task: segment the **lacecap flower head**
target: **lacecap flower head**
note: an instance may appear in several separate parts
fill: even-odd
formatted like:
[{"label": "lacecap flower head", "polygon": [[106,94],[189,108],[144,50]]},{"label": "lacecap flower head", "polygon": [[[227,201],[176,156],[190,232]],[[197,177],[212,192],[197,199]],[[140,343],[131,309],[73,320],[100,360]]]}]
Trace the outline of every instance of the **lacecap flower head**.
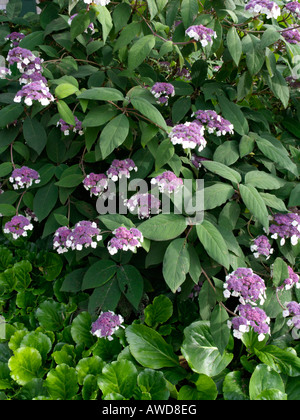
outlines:
[{"label": "lacecap flower head", "polygon": [[283,281],[283,283],[279,288],[278,286],[278,290],[283,290],[281,289],[289,290],[293,288],[294,285],[298,290],[300,287],[299,276],[296,274],[292,268],[293,267],[288,266],[288,271],[289,275],[288,278]]},{"label": "lacecap flower head", "polygon": [[4,227],[4,233],[7,234],[12,234],[13,239],[17,239],[21,237],[27,237],[28,233],[28,231],[33,230],[33,226],[30,222],[26,217],[21,215],[17,215],[12,218],[11,221],[7,222]]},{"label": "lacecap flower head", "polygon": [[274,249],[272,248],[268,238],[264,235],[262,235],[254,239],[253,243],[250,248],[255,258],[259,258],[261,256],[266,257],[266,261],[270,258],[274,251]]},{"label": "lacecap flower head", "polygon": [[54,235],[53,244],[53,249],[57,251],[58,255],[59,254],[65,253],[69,251],[69,246],[67,246],[67,242],[69,237],[71,233],[71,229],[65,226],[64,226],[57,229]]},{"label": "lacecap flower head", "polygon": [[270,334],[270,319],[262,309],[253,307],[249,304],[244,305],[239,305],[237,309],[240,314],[227,323],[229,328],[233,327],[233,334],[235,338],[241,339],[244,333],[249,332],[252,327],[254,332],[259,334],[258,341],[263,341],[266,334]]},{"label": "lacecap flower head", "polygon": [[28,188],[32,186],[33,184],[37,184],[40,183],[40,177],[38,172],[32,169],[25,166],[22,166],[24,167],[14,169],[14,170],[9,180],[13,185],[13,188],[16,190],[24,188]]},{"label": "lacecap flower head", "polygon": [[170,171],[167,171],[156,177],[151,179],[151,184],[153,185],[157,185],[161,193],[167,193],[169,194],[178,192],[182,187],[183,185],[183,181],[182,179],[177,177],[174,173]]},{"label": "lacecap flower head", "polygon": [[213,39],[218,37],[215,31],[202,25],[192,25],[194,26],[190,26],[186,31],[186,34],[191,38],[201,43],[202,47],[205,47],[213,43]]},{"label": "lacecap flower head", "polygon": [[164,105],[168,105],[168,103],[169,97],[173,97],[175,94],[175,89],[173,85],[169,83],[156,82],[153,86],[152,85],[151,92],[155,97],[157,99],[157,103],[160,104]]},{"label": "lacecap flower head", "polygon": [[81,251],[84,248],[90,247],[95,249],[102,238],[101,232],[96,223],[89,221],[81,221],[76,224],[74,228],[69,235],[66,242],[67,247],[73,250]]},{"label": "lacecap flower head", "polygon": [[296,213],[292,213],[282,214],[278,213],[273,216],[273,222],[270,226],[269,230],[271,234],[271,238],[275,239],[281,238],[280,245],[283,246],[288,238],[293,246],[297,245],[300,237],[300,216]]},{"label": "lacecap flower head", "polygon": [[94,4],[102,6],[105,6],[109,4],[110,2],[110,0],[84,0],[84,3],[89,4]]},{"label": "lacecap flower head", "polygon": [[223,135],[230,134],[234,134],[234,128],[233,124],[219,115],[213,110],[198,110],[191,116],[196,118],[205,128],[209,134],[216,134],[218,137]]},{"label": "lacecap flower head", "polygon": [[283,311],[283,317],[286,318],[290,317],[290,318],[287,322],[288,326],[293,328],[292,331],[292,336],[295,340],[300,338],[299,334],[300,324],[300,304],[296,302],[293,301],[285,304],[287,309]]},{"label": "lacecap flower head", "polygon": [[0,67],[0,79],[5,79],[12,74],[10,69],[5,67]]},{"label": "lacecap flower head", "polygon": [[224,284],[224,297],[228,298],[231,296],[238,297],[241,304],[249,304],[256,305],[258,300],[262,306],[266,298],[266,286],[264,280],[259,276],[254,273],[252,269],[248,268],[238,268],[238,269],[226,277],[226,281]]},{"label": "lacecap flower head", "polygon": [[16,32],[12,32],[12,33],[6,36],[5,39],[10,41],[11,42],[10,46],[13,47],[17,47],[22,39],[24,39],[25,35],[22,33]]},{"label": "lacecap flower head", "polygon": [[71,125],[67,123],[62,119],[59,120],[57,124],[57,128],[58,127],[60,126],[61,130],[64,134],[65,136],[69,136],[70,134],[70,132],[77,133],[77,131],[79,135],[83,135],[84,133],[82,129],[82,122],[75,116],[74,115],[75,125]]},{"label": "lacecap flower head", "polygon": [[125,200],[125,204],[131,212],[136,212],[140,219],[145,219],[150,218],[152,214],[158,214],[160,210],[161,202],[158,198],[151,194],[145,193],[147,194],[136,194],[129,199]]},{"label": "lacecap flower head", "polygon": [[108,187],[108,177],[104,174],[100,174],[90,173],[90,174],[86,176],[83,182],[84,188],[89,191],[91,196],[95,196],[98,197],[106,191]]},{"label": "lacecap flower head", "polygon": [[291,44],[298,44],[300,41],[300,33],[297,29],[291,28],[290,29],[282,31],[281,34],[285,40],[287,42]]},{"label": "lacecap flower head", "polygon": [[138,229],[134,228],[128,229],[125,227],[120,227],[111,233],[115,236],[109,242],[107,246],[108,250],[111,255],[117,254],[118,250],[136,252],[137,248],[141,247],[144,240],[142,233]]},{"label": "lacecap flower head", "polygon": [[256,16],[262,14],[266,14],[268,19],[272,18],[277,19],[281,14],[281,10],[279,6],[274,2],[269,0],[250,0],[245,6],[245,10],[249,12],[254,16]]},{"label": "lacecap flower head", "polygon": [[173,127],[169,135],[171,141],[173,145],[179,144],[182,145],[183,149],[196,149],[200,152],[206,147],[207,143],[204,137],[204,127],[200,123],[194,122],[185,122],[187,123],[177,125]]},{"label": "lacecap flower head", "polygon": [[126,328],[122,325],[124,321],[122,315],[117,315],[111,311],[107,312],[102,312],[97,320],[92,324],[91,333],[95,336],[99,338],[105,338],[112,342],[113,339],[113,334],[120,328]]},{"label": "lacecap flower head", "polygon": [[55,100],[48,87],[41,81],[32,82],[22,87],[21,91],[18,91],[14,99],[14,102],[19,103],[21,102],[22,98],[25,98],[24,101],[27,106],[32,106],[34,101],[38,101],[42,106],[47,106]]},{"label": "lacecap flower head", "polygon": [[107,172],[107,175],[111,180],[115,182],[124,177],[126,178],[130,178],[130,172],[135,171],[136,173],[138,169],[132,159],[126,159],[124,160],[114,160],[111,165]]},{"label": "lacecap flower head", "polygon": [[300,5],[298,1],[293,1],[288,3],[284,6],[287,10],[293,14],[298,18],[300,17]]},{"label": "lacecap flower head", "polygon": [[30,50],[19,47],[15,47],[8,52],[7,59],[10,65],[17,64],[17,67],[20,72],[23,73],[31,74],[37,71],[42,71],[42,60],[34,55]]}]

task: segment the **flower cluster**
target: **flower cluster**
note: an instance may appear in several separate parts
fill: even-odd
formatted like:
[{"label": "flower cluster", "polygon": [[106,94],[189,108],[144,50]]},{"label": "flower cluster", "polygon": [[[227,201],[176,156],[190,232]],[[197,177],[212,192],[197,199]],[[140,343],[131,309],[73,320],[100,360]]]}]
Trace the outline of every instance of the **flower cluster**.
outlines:
[{"label": "flower cluster", "polygon": [[293,328],[292,333],[292,337],[295,339],[299,339],[300,319],[300,304],[296,302],[293,301],[285,304],[287,309],[283,311],[283,316],[284,318],[291,317],[287,322],[288,326]]},{"label": "flower cluster", "polygon": [[42,60],[34,55],[30,50],[18,47],[15,47],[8,52],[7,59],[10,65],[17,64],[17,67],[21,74],[22,73],[31,74],[37,71],[40,72],[42,69]]},{"label": "flower cluster", "polygon": [[111,311],[107,312],[102,312],[97,320],[92,324],[91,333],[95,336],[99,338],[106,338],[110,341],[113,341],[112,335],[120,328],[126,328],[122,325],[124,321],[122,315],[117,315]]},{"label": "flower cluster", "polygon": [[83,135],[84,133],[82,129],[82,122],[75,116],[74,115],[75,122],[75,126],[71,125],[67,123],[62,119],[59,120],[57,124],[57,127],[61,126],[61,131],[63,132],[65,136],[68,136],[70,133],[70,131],[77,133],[77,131],[79,135]]},{"label": "flower cluster", "polygon": [[44,106],[48,106],[52,102],[54,102],[54,98],[49,90],[48,86],[41,81],[32,82],[27,85],[23,86],[21,90],[17,92],[13,102],[20,103],[23,97],[24,101],[27,106],[33,106],[33,101],[37,101]]},{"label": "flower cluster", "polygon": [[286,42],[290,43],[291,44],[298,44],[300,41],[300,32],[296,29],[290,28],[290,29],[282,31],[281,33]]},{"label": "flower cluster", "polygon": [[300,288],[299,277],[293,270],[292,268],[288,266],[288,270],[289,276],[287,279],[285,279],[282,285],[283,286],[278,287],[278,290],[283,290],[281,289],[289,290],[293,288],[294,285],[298,290]]},{"label": "flower cluster", "polygon": [[178,192],[182,187],[183,183],[182,179],[177,177],[174,173],[170,171],[167,171],[159,175],[151,180],[151,184],[153,185],[157,185],[161,193],[167,193],[169,194]]},{"label": "flower cluster", "polygon": [[254,16],[256,16],[260,14],[266,14],[268,19],[272,18],[277,19],[281,14],[281,10],[279,6],[274,2],[269,0],[250,0],[245,6],[245,10],[249,12]]},{"label": "flower cluster", "polygon": [[16,32],[12,32],[12,33],[6,36],[5,39],[11,42],[10,46],[13,48],[19,46],[20,41],[23,39],[24,39],[25,35],[22,33]]},{"label": "flower cluster", "polygon": [[226,277],[226,281],[224,284],[224,297],[228,298],[231,296],[235,297],[239,297],[239,300],[242,305],[249,304],[256,305],[256,303],[259,299],[261,305],[263,304],[266,298],[266,286],[264,280],[253,272],[252,268],[238,268],[238,269]]},{"label": "flower cluster", "polygon": [[31,187],[33,183],[37,184],[40,183],[40,177],[38,172],[32,169],[25,166],[22,166],[24,167],[14,169],[9,180],[13,185],[13,188],[16,190],[24,188],[28,188]]},{"label": "flower cluster", "polygon": [[169,135],[171,141],[173,145],[181,144],[184,149],[196,149],[200,152],[206,147],[207,143],[204,137],[204,127],[200,124],[196,122],[185,122],[187,123],[176,125],[171,131]]},{"label": "flower cluster", "polygon": [[108,186],[108,179],[106,175],[104,174],[100,174],[90,173],[90,174],[86,176],[83,182],[84,188],[89,191],[91,196],[96,195],[94,196],[98,197],[101,195],[107,190]]},{"label": "flower cluster", "polygon": [[109,4],[110,2],[110,0],[84,0],[84,3],[88,4],[92,4],[93,3],[97,5],[105,6]]},{"label": "flower cluster", "polygon": [[234,126],[230,122],[219,115],[213,110],[198,110],[192,115],[203,125],[204,125],[209,134],[215,133],[218,137],[223,135],[230,134],[234,134]]},{"label": "flower cluster", "polygon": [[0,67],[0,79],[6,79],[7,77],[7,76],[11,75],[11,70],[8,68],[4,67]]},{"label": "flower cluster", "polygon": [[7,57],[8,62],[11,66],[16,63],[18,69],[22,75],[19,79],[19,83],[25,85],[17,93],[13,102],[20,103],[24,97],[24,101],[27,106],[32,106],[34,101],[38,101],[43,106],[47,106],[55,100],[49,89],[46,78],[42,76],[42,64],[43,60],[36,56],[29,50],[17,46],[9,51]]},{"label": "flower cluster", "polygon": [[237,309],[240,315],[232,319],[232,321],[228,321],[228,327],[233,329],[233,336],[239,339],[243,338],[243,334],[250,331],[250,327],[252,327],[254,332],[258,333],[258,341],[263,341],[266,334],[270,334],[270,319],[262,309],[253,307],[249,304],[244,305],[239,305]]},{"label": "flower cluster", "polygon": [[264,235],[261,235],[255,239],[253,244],[250,248],[255,258],[260,258],[258,257],[262,256],[266,257],[266,260],[268,260],[275,250],[272,248],[268,238]]},{"label": "flower cluster", "polygon": [[186,31],[186,34],[191,38],[197,41],[201,41],[200,42],[203,48],[213,43],[213,39],[218,37],[215,31],[202,25],[192,25],[194,26],[190,26]]},{"label": "flower cluster", "polygon": [[169,83],[168,83],[156,82],[151,89],[151,93],[156,97],[158,105],[159,104],[166,105],[167,107],[170,95],[172,98],[175,94],[175,90],[173,85]]},{"label": "flower cluster", "polygon": [[90,247],[95,249],[97,245],[102,239],[101,232],[96,223],[89,221],[79,221],[73,229],[66,227],[62,227],[57,230],[54,235],[53,247],[59,254],[67,252],[71,249],[71,250],[75,250],[80,251],[84,248]]},{"label": "flower cluster", "polygon": [[282,246],[286,243],[286,239],[290,239],[292,245],[294,246],[298,243],[300,236],[300,216],[295,213],[279,214],[274,214],[273,219],[274,223],[270,225],[271,238],[275,239],[281,238],[280,245]]},{"label": "flower cluster", "polygon": [[300,16],[300,3],[299,5],[298,1],[294,1],[286,4],[285,7],[287,10],[295,15],[299,18]]},{"label": "flower cluster", "polygon": [[152,214],[158,214],[160,210],[161,202],[158,198],[151,194],[145,193],[147,194],[136,194],[129,199],[124,201],[131,213],[136,212],[140,219],[146,219],[150,218]]},{"label": "flower cluster", "polygon": [[142,233],[138,229],[134,228],[128,229],[124,227],[120,227],[112,232],[114,236],[109,242],[107,246],[108,250],[111,255],[116,255],[119,250],[126,251],[130,250],[135,253],[137,248],[141,247],[144,240]]},{"label": "flower cluster", "polygon": [[20,215],[15,215],[10,221],[6,223],[3,230],[5,234],[12,234],[13,239],[17,239],[21,237],[27,237],[28,233],[28,231],[33,230],[33,226],[28,219],[24,216]]},{"label": "flower cluster", "polygon": [[114,160],[111,165],[107,172],[107,176],[115,182],[124,177],[126,178],[130,178],[130,172],[133,171],[137,172],[138,169],[132,159],[126,159],[124,160]]}]

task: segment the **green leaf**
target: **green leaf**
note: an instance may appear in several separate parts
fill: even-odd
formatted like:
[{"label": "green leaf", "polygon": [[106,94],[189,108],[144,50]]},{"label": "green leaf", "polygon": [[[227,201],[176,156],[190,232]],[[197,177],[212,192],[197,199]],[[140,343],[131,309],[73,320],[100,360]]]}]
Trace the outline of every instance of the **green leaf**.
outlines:
[{"label": "green leaf", "polygon": [[282,379],[280,375],[268,366],[261,364],[256,367],[256,368],[250,379],[249,387],[250,399],[255,401],[261,393],[268,390],[275,389],[285,394],[285,387]]},{"label": "green leaf", "polygon": [[281,285],[283,281],[289,278],[289,275],[288,266],[285,261],[284,262],[282,258],[278,257],[275,261],[273,267],[272,274],[273,272],[272,278],[274,286],[277,287]]},{"label": "green leaf", "polygon": [[140,302],[142,298],[144,287],[144,282],[143,278],[138,270],[133,266],[129,265],[125,265],[118,268],[117,276],[119,287],[121,291],[128,301],[132,304],[135,309],[138,309]]},{"label": "green leaf", "polygon": [[149,369],[144,369],[138,376],[137,383],[142,392],[142,393],[146,393],[150,394],[152,400],[169,400],[170,392],[167,385],[167,382],[162,372],[157,371]]},{"label": "green leaf", "polygon": [[7,204],[0,204],[0,213],[2,216],[9,217],[16,215],[16,208],[14,206]]},{"label": "green leaf", "polygon": [[83,279],[82,286],[82,290],[85,290],[94,288],[99,287],[103,285],[109,281],[116,273],[118,268],[116,264],[112,261],[106,260],[101,260],[92,265],[88,270],[85,275]]},{"label": "green leaf", "polygon": [[241,107],[227,99],[224,95],[218,95],[218,103],[221,109],[223,117],[229,120],[233,125],[235,130],[238,134],[243,135],[248,134],[249,130],[249,126],[247,121],[241,109]]},{"label": "green leaf", "polygon": [[147,326],[134,324],[128,327],[125,332],[129,345],[131,354],[142,366],[154,369],[160,369],[164,367],[178,367],[179,365],[178,357],[174,353],[171,345],[167,344],[163,338],[155,331]]},{"label": "green leaf", "polygon": [[275,176],[262,171],[251,171],[246,174],[245,178],[245,182],[247,185],[251,185],[254,187],[267,190],[279,189],[285,185],[285,181]]},{"label": "green leaf", "polygon": [[138,374],[136,368],[132,362],[128,360],[122,360],[118,361],[115,361],[107,365],[103,368],[101,376],[98,377],[98,385],[102,392],[104,396],[106,396],[112,393],[116,393],[121,395],[128,399],[132,397],[135,389],[137,385],[137,378]]},{"label": "green leaf", "polygon": [[248,381],[242,377],[242,371],[234,371],[229,373],[225,377],[223,384],[223,393],[225,401],[246,401],[250,399],[247,393],[248,387]]},{"label": "green leaf", "polygon": [[104,43],[105,43],[110,32],[113,27],[113,24],[111,15],[109,11],[105,6],[95,5],[94,6],[97,11],[98,11],[97,16],[97,18],[100,23],[102,27],[102,36]]},{"label": "green leaf", "polygon": [[70,188],[76,187],[81,184],[84,178],[84,176],[79,174],[73,174],[71,175],[63,176],[59,181],[54,184],[59,187]]},{"label": "green leaf", "polygon": [[268,85],[276,97],[281,101],[285,108],[287,108],[289,103],[290,95],[290,90],[285,79],[279,70],[276,70],[275,73],[272,78],[269,74],[266,77],[266,81]]},{"label": "green leaf", "polygon": [[105,127],[101,133],[99,140],[100,150],[101,150],[102,158],[104,159],[108,156],[117,148],[123,144],[126,139],[129,132],[129,121],[127,117],[123,114],[121,114],[109,122]]},{"label": "green leaf", "polygon": [[230,336],[230,330],[228,327],[227,322],[229,318],[227,312],[223,306],[217,305],[214,309],[212,313],[210,321],[211,331],[212,336],[217,347],[222,356],[229,342]]},{"label": "green leaf", "polygon": [[54,331],[58,331],[63,328],[63,324],[65,317],[65,307],[60,303],[48,300],[40,304],[36,311],[36,316],[40,324],[45,330]]},{"label": "green leaf", "polygon": [[84,91],[83,93],[78,96],[78,99],[84,99],[100,101],[110,101],[115,102],[120,101],[124,101],[124,97],[122,93],[118,90],[113,88],[101,87],[95,87]]},{"label": "green leaf", "polygon": [[175,152],[174,146],[172,144],[169,139],[166,139],[159,145],[157,149],[157,153],[155,161],[155,170],[157,171],[170,161]]},{"label": "green leaf", "polygon": [[226,244],[222,236],[218,230],[213,224],[206,220],[204,220],[201,225],[197,225],[196,228],[199,239],[209,256],[214,259],[214,260],[228,269],[230,265],[227,245]]},{"label": "green leaf", "polygon": [[45,147],[47,142],[47,136],[45,130],[43,126],[39,121],[34,118],[27,117],[24,122],[23,125],[23,131],[24,137],[28,146],[35,150],[39,156]]},{"label": "green leaf", "polygon": [[183,0],[181,6],[181,14],[184,25],[186,29],[193,24],[194,19],[197,15],[199,10],[198,1],[196,0]]},{"label": "green leaf", "polygon": [[71,328],[71,333],[72,337],[76,344],[80,345],[81,344],[85,346],[85,347],[89,347],[93,345],[95,341],[94,337],[91,333],[91,315],[87,312],[83,312],[80,314],[73,320]]},{"label": "green leaf", "polygon": [[211,186],[204,189],[204,210],[210,210],[220,206],[226,202],[233,196],[235,192],[234,188],[230,185],[222,183],[215,183],[215,184]]},{"label": "green leaf", "polygon": [[251,34],[247,34],[242,41],[243,52],[245,53],[247,66],[248,70],[252,76],[258,73],[261,69],[263,65],[265,60],[265,56],[264,51],[261,46],[261,42],[258,37]]},{"label": "green leaf", "polygon": [[257,145],[260,151],[273,162],[277,164],[281,169],[286,169],[298,177],[299,173],[297,167],[291,160],[288,155],[288,154],[284,149],[284,151],[269,141],[260,137],[259,136],[256,140]]},{"label": "green leaf", "polygon": [[72,112],[66,103],[66,102],[65,102],[61,100],[57,101],[58,112],[59,112],[61,118],[68,124],[74,126],[76,125],[74,116]]},{"label": "green leaf", "polygon": [[175,239],[183,233],[187,227],[186,219],[182,215],[170,214],[160,214],[144,222],[137,227],[142,232],[143,236],[151,240],[158,241],[163,241]]},{"label": "green leaf", "polygon": [[102,286],[96,288],[92,294],[89,298],[88,310],[91,315],[102,312],[109,311],[109,310],[114,311],[119,302],[121,296],[121,292],[119,287],[117,278],[115,277],[109,281]]},{"label": "green leaf", "polygon": [[258,221],[268,230],[269,228],[269,221],[268,216],[269,216],[267,208],[262,198],[258,192],[253,186],[249,185],[240,185],[240,191],[242,199],[249,210]]},{"label": "green leaf", "polygon": [[155,36],[153,35],[145,35],[135,42],[128,52],[128,70],[132,71],[133,70],[143,63],[143,62],[150,53],[154,47],[155,45]]},{"label": "green leaf", "polygon": [[300,185],[298,184],[292,191],[290,195],[289,201],[288,203],[288,207],[295,207],[300,206]]},{"label": "green leaf", "polygon": [[47,376],[45,380],[45,386],[51,398],[55,400],[72,400],[76,395],[79,389],[77,382],[77,374],[75,369],[65,364],[59,364],[55,369],[51,369]]},{"label": "green leaf", "polygon": [[34,348],[28,347],[21,347],[15,351],[13,356],[9,359],[8,364],[9,368],[11,371],[11,377],[20,385],[24,385],[33,379],[41,376],[40,369],[42,365],[42,358],[38,350]]},{"label": "green leaf", "polygon": [[213,160],[218,162],[221,163],[226,166],[230,166],[236,162],[239,158],[239,154],[238,145],[236,141],[227,141],[217,147],[213,156]]},{"label": "green leaf", "polygon": [[24,107],[22,105],[14,103],[5,107],[0,110],[0,127],[3,128],[7,126],[9,124],[18,119],[23,112],[24,111]]},{"label": "green leaf", "polygon": [[44,363],[46,359],[49,352],[51,351],[52,345],[50,338],[45,334],[41,332],[35,331],[33,331],[25,335],[20,344],[20,348],[24,347],[28,347],[35,348],[39,352],[41,356]]},{"label": "green leaf", "polygon": [[186,279],[186,276],[189,271],[190,267],[190,256],[188,250],[186,239],[176,239],[171,243],[167,249],[163,262],[163,275],[165,280],[167,284],[170,288],[173,293],[176,293],[177,289],[183,284]]},{"label": "green leaf", "polygon": [[49,214],[56,204],[58,197],[58,187],[52,182],[39,189],[35,195],[33,202],[33,210],[37,217],[40,222],[44,220]]},{"label": "green leaf", "polygon": [[153,303],[147,306],[144,311],[145,317],[145,323],[152,328],[156,328],[160,324],[167,322],[170,317],[172,316],[173,312],[173,305],[170,299],[163,295],[161,295],[154,298]]},{"label": "green leaf", "polygon": [[104,105],[100,106],[97,106],[92,108],[90,112],[89,111],[82,123],[83,127],[97,127],[101,126],[105,124],[117,115],[117,110],[110,105]]},{"label": "green leaf", "polygon": [[78,377],[78,382],[81,386],[84,382],[85,378],[89,375],[93,375],[97,376],[101,374],[102,370],[105,365],[105,362],[98,356],[91,356],[93,357],[88,357],[80,359],[76,367],[76,369]]},{"label": "green leaf", "polygon": [[78,88],[75,86],[69,83],[63,83],[59,85],[58,85],[55,90],[55,95],[56,95],[58,99],[63,99],[76,93],[77,91],[78,93]]},{"label": "green leaf", "polygon": [[235,62],[236,66],[238,66],[241,58],[242,52],[242,43],[237,31],[235,27],[233,25],[229,30],[227,34],[227,46],[232,57],[234,62]]},{"label": "green leaf", "polygon": [[184,330],[184,341],[181,349],[183,354],[192,370],[198,373],[207,375],[207,376],[212,377],[217,375],[225,369],[233,359],[233,354],[228,353],[225,351],[222,357],[212,337],[208,321],[196,321]]},{"label": "green leaf", "polygon": [[11,173],[13,168],[11,162],[5,162],[1,164],[0,165],[0,177],[4,177]]},{"label": "green leaf", "polygon": [[240,183],[242,179],[240,174],[238,172],[224,164],[219,162],[209,161],[203,161],[202,164],[205,168],[214,173],[234,183]]},{"label": "green leaf", "polygon": [[168,128],[166,124],[165,120],[162,115],[157,109],[155,106],[154,106],[144,98],[141,97],[131,98],[131,102],[135,109],[137,109],[140,113],[146,117],[165,131],[168,131]]},{"label": "green leaf", "polygon": [[266,364],[278,373],[281,373],[293,377],[298,377],[300,374],[300,358],[294,354],[278,347],[274,345],[268,345],[260,350],[254,349],[256,356],[260,359],[262,363]]},{"label": "green leaf", "polygon": [[84,12],[77,13],[79,14],[73,18],[71,24],[71,37],[73,40],[79,35],[83,33],[88,27],[90,23],[90,21],[89,14],[84,11]]}]

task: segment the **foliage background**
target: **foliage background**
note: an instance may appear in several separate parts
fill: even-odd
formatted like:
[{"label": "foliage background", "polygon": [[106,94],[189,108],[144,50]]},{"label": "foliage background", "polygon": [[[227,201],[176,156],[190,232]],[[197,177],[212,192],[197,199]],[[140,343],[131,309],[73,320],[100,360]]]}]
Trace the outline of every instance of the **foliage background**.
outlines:
[{"label": "foliage background", "polygon": [[[0,303],[6,324],[6,335],[0,342],[0,399],[196,399],[299,399],[300,373],[299,345],[294,341],[282,316],[282,308],[276,297],[276,288],[284,279],[287,264],[299,272],[299,247],[272,241],[276,252],[269,261],[256,260],[250,251],[251,240],[269,227],[269,215],[286,212],[299,206],[300,133],[299,128],[299,91],[290,87],[285,79],[299,62],[300,46],[286,43],[280,32],[295,22],[287,14],[275,21],[261,16],[255,19],[245,12],[243,0],[177,0],[117,1],[105,6],[93,6],[88,10],[82,1],[55,0],[41,4],[42,13],[20,17],[21,0],[9,0],[6,15],[1,15],[0,40],[1,54],[5,58],[10,47],[4,37],[15,30],[27,34],[20,44],[44,59],[43,72],[57,101],[48,107],[16,105],[13,100],[19,88],[17,70],[10,80],[0,80],[0,149],[2,188],[0,199],[3,226],[17,212],[30,207],[39,219],[30,238],[14,241],[7,235],[1,234],[0,273]],[[134,177],[148,180],[165,170],[171,170],[183,179],[205,179],[205,219],[202,225],[189,228],[181,215],[158,215],[143,223],[132,215],[97,215],[96,203],[82,187],[84,174],[105,172],[114,158],[123,159],[131,157],[139,168]],[[237,304],[223,298],[222,288],[226,275],[239,267],[250,267],[264,279],[268,287],[264,309],[272,320],[272,334],[261,344],[254,333],[245,334],[243,341],[235,340],[226,323]],[[97,249],[58,255],[52,250],[53,234],[62,225],[74,226],[81,219],[96,220],[104,231],[112,231],[121,225],[138,227],[146,238],[143,249],[136,254],[124,253],[111,257],[105,246],[109,233]],[[192,166],[188,155],[168,140],[168,120],[175,124],[191,121],[192,112],[199,109],[214,109],[234,124],[235,135],[225,137],[207,136],[208,145],[200,155],[208,159],[198,171]],[[120,330],[112,342],[92,337],[89,328],[100,312],[109,310],[120,313],[125,317],[126,331]],[[13,190],[8,181],[12,169],[11,152],[16,165],[28,165],[41,174],[41,184],[32,187],[23,195]],[[218,35],[211,48],[202,49],[184,34],[191,24],[203,24],[215,30]],[[176,94],[167,107],[159,107],[149,89],[158,80],[174,84]],[[75,115],[83,122],[84,136],[64,136],[56,124],[60,117],[72,125]],[[283,291],[279,301],[300,301],[299,290]],[[193,299],[189,297],[198,281],[202,283],[199,296]],[[182,67],[190,70],[191,80],[177,76]],[[92,36],[84,32],[92,21],[97,31]],[[165,71],[160,64],[163,60],[171,62],[171,71]],[[275,259],[283,275],[270,271]],[[67,21],[74,12],[79,13],[70,26]]]}]

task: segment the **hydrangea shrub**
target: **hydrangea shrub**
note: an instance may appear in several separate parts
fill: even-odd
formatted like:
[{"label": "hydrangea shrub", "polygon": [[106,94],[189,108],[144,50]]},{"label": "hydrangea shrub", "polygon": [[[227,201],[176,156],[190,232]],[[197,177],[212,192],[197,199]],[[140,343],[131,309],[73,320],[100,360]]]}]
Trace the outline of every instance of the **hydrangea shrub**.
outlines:
[{"label": "hydrangea shrub", "polygon": [[[14,399],[233,400],[298,400],[300,391],[299,306],[300,205],[299,172],[300,168],[299,125],[300,2],[257,0],[181,0],[85,1],[53,0],[40,3],[41,13],[21,16],[22,1],[10,0],[0,19],[1,66],[0,71],[0,212],[1,216],[0,283],[0,399]],[[176,198],[189,182],[195,190],[198,180],[204,180],[203,217],[201,221],[176,206]],[[122,198],[113,211],[98,211],[112,203],[114,190]],[[163,205],[165,196],[175,205],[167,213]],[[139,180],[147,184],[149,192],[139,191]],[[117,376],[127,381],[111,381]],[[124,183],[132,187],[123,191]]]}]

